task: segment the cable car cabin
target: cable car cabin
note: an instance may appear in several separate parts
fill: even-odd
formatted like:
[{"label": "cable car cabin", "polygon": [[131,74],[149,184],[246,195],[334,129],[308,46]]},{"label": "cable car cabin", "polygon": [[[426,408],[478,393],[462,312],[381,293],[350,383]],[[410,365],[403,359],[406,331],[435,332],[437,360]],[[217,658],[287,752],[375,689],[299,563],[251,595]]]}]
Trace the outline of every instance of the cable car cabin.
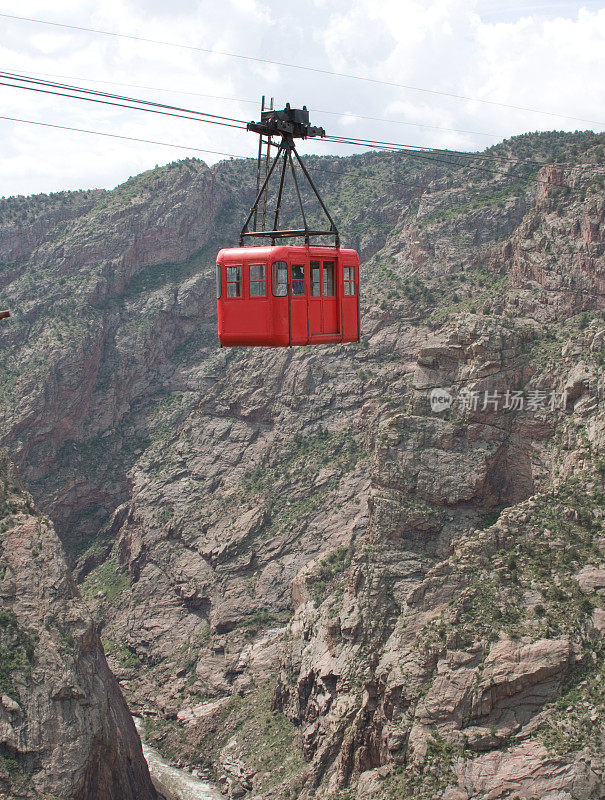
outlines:
[{"label": "cable car cabin", "polygon": [[288,346],[359,341],[359,257],[355,250],[321,246],[256,246],[224,249],[219,252],[217,259],[218,330],[221,346]]}]

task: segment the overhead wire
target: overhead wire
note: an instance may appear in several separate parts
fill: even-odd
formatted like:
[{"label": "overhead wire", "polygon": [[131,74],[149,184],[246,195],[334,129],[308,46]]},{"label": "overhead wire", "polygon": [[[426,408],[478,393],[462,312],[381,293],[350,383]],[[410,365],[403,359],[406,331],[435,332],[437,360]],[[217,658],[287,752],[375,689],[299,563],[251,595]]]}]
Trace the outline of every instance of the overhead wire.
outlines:
[{"label": "overhead wire", "polygon": [[142,84],[134,84],[118,81],[113,81],[66,75],[41,72],[31,72],[30,75],[45,78],[58,78],[66,80],[83,81],[87,83],[93,83],[130,88],[141,89],[166,93],[221,100],[250,104],[258,107],[258,99],[255,100],[187,91],[180,89],[169,89],[164,87],[150,86]]},{"label": "overhead wire", "polygon": [[[184,119],[192,119],[233,128],[246,129],[246,124],[244,120],[159,102],[125,96],[69,84],[61,83],[5,71],[0,71],[0,84],[12,88],[19,88],[74,99],[83,100],[136,110],[143,110]],[[493,161],[501,161],[507,164],[516,163],[532,163],[543,167],[546,162],[506,155],[464,152],[395,142],[332,135],[317,140],[335,143],[375,149],[401,150],[405,152],[413,151],[453,157],[466,160]],[[485,167],[474,167],[486,172],[498,172]],[[600,169],[598,165],[589,165],[594,169]],[[431,160],[443,160],[432,156]]]},{"label": "overhead wire", "polygon": [[[223,121],[233,119],[225,117],[149,101],[109,94],[77,87],[15,76],[5,73],[0,73],[0,86],[24,90],[73,99],[80,100],[132,110],[136,110],[203,122],[233,128],[246,130],[246,124],[244,120]],[[66,91],[56,91],[62,88]],[[28,82],[35,85],[26,85]]]},{"label": "overhead wire", "polygon": [[0,77],[4,77],[15,81],[59,88],[88,94],[144,104],[165,109],[175,110],[238,123],[245,124],[245,121],[240,119],[182,107],[148,100],[130,97],[74,85],[45,80],[41,78],[30,77],[32,76],[0,70]]},{"label": "overhead wire", "polygon": [[180,48],[204,53],[277,66],[337,77],[366,82],[376,85],[382,85],[470,102],[475,102],[483,104],[564,119],[572,120],[605,127],[604,122],[574,116],[565,114],[479,98],[433,89],[406,84],[315,67],[229,52],[180,43],[158,40],[131,34],[126,34],[89,27],[51,21],[0,12],[0,17],[44,25],[117,38],[121,38],[164,46]]},{"label": "overhead wire", "polygon": [[[89,89],[82,87],[34,78],[16,73],[0,72],[0,85],[96,103],[117,107],[151,112],[176,117],[241,129],[246,129],[246,121],[211,114],[181,107]],[[356,140],[337,137],[326,137],[326,141],[383,149],[388,144],[390,149],[396,146],[398,150],[404,146],[393,143],[372,143],[368,140]],[[450,164],[445,160],[432,157],[428,160],[439,161]],[[423,152],[430,152],[430,148],[424,148]]]},{"label": "overhead wire", "polygon": [[90,134],[112,138],[164,146],[178,149],[228,156],[226,157],[246,159],[251,157],[220,151],[213,150],[192,146],[153,140],[148,139],[86,129],[81,128],[19,118],[4,115],[0,115],[0,119],[14,122],[23,123],[45,127]]},{"label": "overhead wire", "polygon": [[[82,100],[132,110],[144,111],[173,117],[246,130],[247,126],[244,120],[159,102],[125,96],[79,86],[40,79],[18,73],[0,71],[0,86],[22,89],[73,99]],[[469,162],[473,159],[489,161],[489,157],[483,154],[477,154],[392,142],[332,135],[325,137],[318,137],[317,141],[403,153],[415,158],[445,164],[450,167],[459,169],[465,167],[479,171],[504,177],[519,178],[519,176]],[[538,166],[544,166],[545,162],[523,160],[508,156],[500,156],[495,159],[503,161],[509,166],[532,163]],[[89,133],[97,133],[86,129],[80,129],[73,127],[47,124],[47,126]],[[195,151],[234,157],[231,154],[200,148],[189,148]],[[156,141],[139,139],[141,141],[168,146],[184,147]],[[1,117],[15,121],[29,122],[9,117]],[[137,137],[121,137],[137,141]],[[116,134],[112,134],[113,138],[122,138]],[[591,164],[590,166],[597,169],[602,168]],[[32,124],[45,124],[28,121]],[[459,162],[461,158],[466,164]]]},{"label": "overhead wire", "polygon": [[[22,89],[66,98],[86,101],[131,110],[142,111],[233,128],[247,130],[245,121],[232,117],[228,117],[150,100],[145,100],[58,82],[45,80],[17,73],[5,72],[0,71],[0,86]],[[516,178],[521,177],[496,169],[491,169],[481,164],[469,163],[469,158],[478,158],[483,161],[490,160],[481,154],[472,154],[400,143],[340,136],[328,136],[317,141],[404,153],[414,158],[443,164],[458,169],[464,166],[477,171],[500,176]],[[508,166],[518,165],[522,161],[504,157],[503,159]],[[199,148],[200,152],[223,154]],[[532,162],[540,166],[544,166],[544,162]],[[466,160],[466,164],[459,164],[460,159]],[[61,126],[68,130],[69,126]]]},{"label": "overhead wire", "polygon": [[[67,80],[72,80],[153,91],[174,94],[235,102],[258,106],[258,100],[240,98],[187,91],[180,89],[169,89],[162,87],[144,85],[74,76],[48,73],[31,72],[30,75],[52,78],[61,78]],[[323,109],[309,108],[309,112],[339,117],[351,117],[362,120],[382,122],[389,124],[402,125],[440,131],[468,134],[492,138],[505,135],[502,134],[451,128],[446,126],[440,126],[383,117],[368,116],[349,111],[336,111]]]}]

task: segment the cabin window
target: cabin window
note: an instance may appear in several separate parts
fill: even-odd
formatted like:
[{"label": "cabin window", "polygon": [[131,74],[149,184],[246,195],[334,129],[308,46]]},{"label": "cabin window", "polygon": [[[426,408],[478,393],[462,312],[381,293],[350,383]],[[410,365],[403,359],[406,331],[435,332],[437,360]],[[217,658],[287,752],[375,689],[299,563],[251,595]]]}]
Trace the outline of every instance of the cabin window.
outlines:
[{"label": "cabin window", "polygon": [[288,282],[288,275],[287,262],[283,261],[275,261],[272,266],[272,288],[274,296],[279,297],[287,296]]},{"label": "cabin window", "polygon": [[305,284],[304,265],[292,265],[292,295],[305,295]]},{"label": "cabin window", "polygon": [[229,297],[242,297],[242,266],[228,266],[226,269],[226,289],[227,287],[226,296]]},{"label": "cabin window", "polygon": [[323,296],[334,296],[334,261],[323,261]]},{"label": "cabin window", "polygon": [[218,263],[216,266],[216,287],[217,299],[221,299],[221,267]]},{"label": "cabin window", "polygon": [[355,295],[355,267],[344,267],[344,295]]},{"label": "cabin window", "polygon": [[250,265],[250,297],[266,297],[265,272],[265,265]]},{"label": "cabin window", "polygon": [[311,273],[311,296],[320,296],[320,261],[310,261]]}]

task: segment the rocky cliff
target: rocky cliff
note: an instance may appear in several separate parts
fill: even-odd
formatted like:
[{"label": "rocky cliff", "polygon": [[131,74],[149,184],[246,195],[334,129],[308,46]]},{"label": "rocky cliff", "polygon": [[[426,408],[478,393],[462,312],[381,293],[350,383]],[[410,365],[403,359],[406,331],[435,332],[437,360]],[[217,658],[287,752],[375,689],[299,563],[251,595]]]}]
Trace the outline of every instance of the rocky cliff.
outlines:
[{"label": "rocky cliff", "polygon": [[[281,798],[543,798],[600,797],[602,786],[603,485],[603,300],[605,196],[603,136],[550,134],[511,139],[472,162],[463,157],[428,161],[397,153],[309,161],[347,239],[362,255],[363,336],[360,345],[272,351],[216,349],[213,262],[218,247],[233,243],[254,180],[250,162],[226,162],[211,169],[192,159],[136,177],[111,193],[6,200],[0,208],[1,304],[11,306],[16,318],[2,330],[3,435],[41,506],[52,516],[102,630],[103,643],[131,706],[145,715],[147,732],[172,760],[212,772],[230,797]],[[439,410],[429,402],[434,388],[446,402]]]},{"label": "rocky cliff", "polygon": [[156,800],[157,796],[151,782],[134,725],[115,678],[109,671],[95,626],[68,571],[61,545],[49,520],[37,512],[30,497],[20,488],[14,469],[4,454],[0,454],[0,712],[0,796],[4,798],[34,798],[74,800]]}]

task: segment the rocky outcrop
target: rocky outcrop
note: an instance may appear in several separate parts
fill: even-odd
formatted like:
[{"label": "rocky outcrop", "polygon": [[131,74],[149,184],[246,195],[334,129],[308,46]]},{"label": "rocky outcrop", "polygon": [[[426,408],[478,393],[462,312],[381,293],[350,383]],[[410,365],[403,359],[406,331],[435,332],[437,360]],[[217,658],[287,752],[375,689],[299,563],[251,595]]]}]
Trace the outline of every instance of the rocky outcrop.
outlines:
[{"label": "rocky outcrop", "polygon": [[603,266],[603,257],[605,253],[605,204],[602,191],[597,184],[587,178],[591,168],[577,167],[561,168],[549,166],[539,172],[536,206],[525,218],[512,238],[512,279],[516,286],[527,288],[537,284],[543,291],[543,303],[553,317],[564,308],[568,314],[601,307],[605,293],[605,270]]},{"label": "rocky outcrop", "polygon": [[156,800],[157,795],[152,785],[134,724],[115,679],[109,671],[96,629],[66,567],[62,549],[50,522],[36,511],[29,496],[20,489],[13,469],[4,454],[0,456],[1,541],[0,546],[0,674],[3,694],[0,700],[0,791],[13,797],[36,798],[60,797],[72,800]]}]

